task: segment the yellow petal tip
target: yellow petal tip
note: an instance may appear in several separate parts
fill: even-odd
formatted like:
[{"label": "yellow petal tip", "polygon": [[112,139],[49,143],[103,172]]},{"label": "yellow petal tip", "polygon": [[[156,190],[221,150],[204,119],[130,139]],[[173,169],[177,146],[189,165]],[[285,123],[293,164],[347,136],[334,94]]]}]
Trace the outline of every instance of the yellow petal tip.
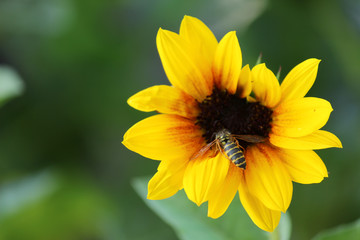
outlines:
[{"label": "yellow petal tip", "polygon": [[159,197],[159,196],[150,192],[149,192],[147,196],[147,199],[150,200],[163,200],[164,198],[163,197]]},{"label": "yellow petal tip", "polygon": [[130,149],[130,147],[126,139],[125,139],[120,143],[123,144],[126,148]]},{"label": "yellow petal tip", "polygon": [[161,35],[165,30],[160,27],[158,30],[157,35],[157,37],[160,37]]},{"label": "yellow petal tip", "polygon": [[[329,132],[326,133],[330,135],[328,136],[331,140],[332,145],[329,147],[343,148],[343,146],[339,138],[335,135],[331,133],[327,133]],[[324,130],[323,132],[325,132]]]},{"label": "yellow petal tip", "polygon": [[123,139],[121,143],[124,145],[126,145],[127,135],[127,133],[128,131],[124,134]]},{"label": "yellow petal tip", "polygon": [[136,107],[134,105],[134,99],[132,95],[131,97],[127,99],[127,104],[131,107],[136,109]]},{"label": "yellow petal tip", "polygon": [[184,21],[185,20],[196,19],[196,18],[188,15],[184,15],[183,20]]},{"label": "yellow petal tip", "polygon": [[216,219],[220,217],[222,215],[217,215],[213,213],[208,212],[208,215],[207,216],[213,219]]},{"label": "yellow petal tip", "polygon": [[338,148],[343,148],[343,146],[340,140],[338,139],[336,140],[339,140],[335,143],[338,145],[334,146]]},{"label": "yellow petal tip", "polygon": [[157,200],[159,199],[155,198],[151,192],[148,192],[147,197],[148,200]]},{"label": "yellow petal tip", "polygon": [[231,31],[226,34],[229,38],[236,38],[237,40],[236,31]]}]

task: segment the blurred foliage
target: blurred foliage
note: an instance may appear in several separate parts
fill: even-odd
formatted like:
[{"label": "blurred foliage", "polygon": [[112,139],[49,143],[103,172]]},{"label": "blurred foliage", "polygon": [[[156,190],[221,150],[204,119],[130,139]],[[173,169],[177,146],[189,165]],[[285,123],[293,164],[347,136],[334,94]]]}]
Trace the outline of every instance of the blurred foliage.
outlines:
[{"label": "blurred foliage", "polygon": [[23,87],[24,89],[23,83],[19,76],[12,68],[4,66],[0,66],[0,105],[4,104],[6,101],[14,97],[19,96],[23,91]]},{"label": "blurred foliage", "polygon": [[[133,181],[133,185],[135,189],[148,206],[154,211],[175,230],[179,239],[186,240],[198,239],[199,240],[220,240],[243,239],[253,240],[264,239],[268,239],[268,234],[255,226],[241,205],[239,197],[236,196],[227,212],[219,219],[214,219],[207,217],[207,207],[203,205],[199,207],[189,201],[184,191],[180,191],[176,196],[167,199],[156,201],[146,199],[147,193],[147,183],[150,178],[138,178]],[[284,227],[283,231],[278,232],[282,235],[275,239],[289,240],[290,238],[289,231],[286,229],[290,227],[289,223],[285,223],[279,225]],[[284,217],[282,222],[287,221],[289,219]]]},{"label": "blurred foliage", "polygon": [[[332,103],[334,110],[326,128],[339,136],[345,148],[318,151],[328,168],[330,177],[320,184],[306,186],[295,183],[293,200],[289,210],[292,217],[292,239],[309,239],[323,230],[354,221],[360,217],[360,192],[357,184],[360,180],[360,148],[360,111],[360,71],[360,4],[358,0],[318,0],[314,1],[278,0],[201,0],[197,1],[139,0],[107,0],[103,1],[59,0],[1,0],[0,5],[0,64],[12,67],[24,81],[26,90],[22,95],[7,102],[0,110],[0,209],[6,209],[10,206],[4,201],[3,188],[16,188],[32,180],[28,178],[50,169],[51,178],[57,184],[47,192],[48,185],[39,184],[40,196],[32,197],[35,193],[27,192],[20,196],[13,194],[12,201],[24,197],[23,206],[0,214],[0,237],[7,239],[55,239],[55,235],[66,239],[176,239],[176,234],[169,225],[152,212],[130,186],[131,179],[155,173],[157,164],[125,149],[121,144],[123,134],[133,124],[149,115],[131,109],[126,103],[127,98],[138,91],[155,84],[168,84],[156,50],[155,38],[159,26],[177,32],[181,19],[186,14],[200,18],[211,28],[219,40],[227,31],[236,30],[241,45],[245,63],[254,64],[260,53],[269,68],[276,72],[281,65],[283,78],[294,65],[310,57],[322,59],[317,80],[309,95],[327,99]],[[182,197],[181,193],[174,196],[174,200]],[[235,204],[231,209],[238,211]]]},{"label": "blurred foliage", "polygon": [[116,219],[115,212],[111,212],[109,206],[111,205],[102,192],[86,176],[80,176],[78,171],[75,176],[71,173],[56,172],[49,170],[44,171],[14,182],[7,183],[2,189],[0,193],[0,199],[2,208],[0,222],[1,226],[0,239],[36,239],[40,240],[55,239],[116,239],[122,236],[117,225],[116,228],[111,222]]},{"label": "blurred foliage", "polygon": [[342,225],[333,229],[326,231],[323,232],[317,235],[316,236],[313,240],[333,240],[352,239],[358,239],[360,235],[360,219],[355,222],[350,224],[344,225]]}]

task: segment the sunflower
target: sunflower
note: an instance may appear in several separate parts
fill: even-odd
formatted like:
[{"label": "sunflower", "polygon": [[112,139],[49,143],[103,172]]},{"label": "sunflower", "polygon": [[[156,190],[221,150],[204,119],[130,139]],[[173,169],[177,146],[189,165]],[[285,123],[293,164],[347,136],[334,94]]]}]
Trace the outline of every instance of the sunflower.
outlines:
[{"label": "sunflower", "polygon": [[[183,188],[189,199],[199,206],[208,201],[208,217],[217,218],[224,214],[237,192],[244,208],[254,223],[260,228],[266,231],[273,231],[279,223],[281,212],[286,212],[292,199],[293,186],[292,182],[307,184],[320,182],[328,176],[326,167],[320,158],[313,150],[334,147],[342,147],[340,140],[332,133],[320,129],[325,125],[332,110],[331,104],[323,99],[305,96],[315,81],[320,60],[312,58],[304,61],[293,68],[284,79],[281,85],[275,75],[262,63],[250,69],[249,65],[242,66],[242,54],[235,31],[227,33],[219,43],[209,28],[197,18],[185,16],[181,23],[179,34],[159,28],[156,40],[158,50],[166,74],[172,86],[160,85],[151,87],[139,92],[128,99],[128,104],[138,110],[147,112],[156,111],[160,113],[138,122],[125,133],[123,143],[129,149],[147,158],[160,161],[157,172],[148,183],[148,199],[156,200],[168,198]],[[204,148],[216,139],[217,134],[225,129],[231,134],[253,136],[264,140],[258,142],[232,138],[244,156],[247,167],[237,167],[221,147]]]}]

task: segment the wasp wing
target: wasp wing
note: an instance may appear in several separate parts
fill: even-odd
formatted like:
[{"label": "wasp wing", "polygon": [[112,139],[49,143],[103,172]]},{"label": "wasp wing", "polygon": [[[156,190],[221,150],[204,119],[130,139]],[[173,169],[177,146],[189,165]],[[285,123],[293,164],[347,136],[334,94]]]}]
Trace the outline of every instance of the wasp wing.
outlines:
[{"label": "wasp wing", "polygon": [[261,136],[255,135],[230,135],[233,137],[237,139],[245,141],[251,143],[260,143],[265,141],[266,139],[266,138]]},{"label": "wasp wing", "polygon": [[202,156],[216,143],[217,143],[218,140],[216,138],[215,140],[209,143],[203,147],[190,158],[190,160],[193,160],[198,158]]}]

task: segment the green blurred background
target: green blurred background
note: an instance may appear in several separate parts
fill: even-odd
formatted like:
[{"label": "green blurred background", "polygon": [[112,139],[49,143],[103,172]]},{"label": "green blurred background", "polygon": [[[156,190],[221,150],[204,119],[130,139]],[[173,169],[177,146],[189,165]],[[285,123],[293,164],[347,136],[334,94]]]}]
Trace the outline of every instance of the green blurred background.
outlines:
[{"label": "green blurred background", "polygon": [[22,95],[7,102],[0,110],[0,239],[177,239],[175,232],[146,206],[142,198],[137,195],[131,185],[132,178],[155,174],[157,164],[126,149],[121,143],[124,132],[138,121],[150,115],[130,108],[126,103],[128,97],[144,88],[157,84],[168,84],[156,49],[155,38],[159,27],[177,32],[184,14],[200,18],[212,29],[219,41],[227,31],[236,30],[242,50],[244,62],[253,66],[260,53],[269,68],[275,72],[282,66],[282,78],[295,65],[308,58],[314,57],[322,59],[317,80],[308,95],[324,98],[331,102],[334,110],[325,129],[335,133],[342,141],[344,148],[317,151],[328,167],[329,177],[320,184],[306,185],[294,184],[293,199],[289,209],[293,225],[292,239],[308,239],[325,229],[351,222],[360,217],[360,136],[360,0],[354,0],[272,0],[201,0],[197,1],[141,0],[0,0],[0,65],[11,66],[24,81],[25,89]]}]

